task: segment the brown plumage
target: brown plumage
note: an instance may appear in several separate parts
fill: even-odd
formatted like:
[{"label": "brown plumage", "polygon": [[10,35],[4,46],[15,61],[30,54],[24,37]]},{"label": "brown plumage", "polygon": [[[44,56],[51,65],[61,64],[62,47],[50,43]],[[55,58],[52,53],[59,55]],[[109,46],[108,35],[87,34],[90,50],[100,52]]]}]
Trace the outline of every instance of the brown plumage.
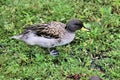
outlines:
[{"label": "brown plumage", "polygon": [[64,24],[60,22],[49,22],[51,23],[42,24],[32,25],[28,27],[24,28],[26,30],[22,33],[25,34],[29,32],[29,30],[30,30],[34,32],[37,36],[42,36],[48,38],[53,38],[58,39],[56,38],[61,38],[65,33],[66,32],[64,28],[65,28],[65,24]]}]

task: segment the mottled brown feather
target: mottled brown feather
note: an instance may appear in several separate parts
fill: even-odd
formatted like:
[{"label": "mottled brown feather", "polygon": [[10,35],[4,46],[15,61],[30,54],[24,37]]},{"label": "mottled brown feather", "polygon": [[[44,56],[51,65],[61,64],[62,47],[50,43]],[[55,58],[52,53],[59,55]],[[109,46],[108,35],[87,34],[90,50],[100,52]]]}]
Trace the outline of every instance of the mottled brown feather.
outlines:
[{"label": "mottled brown feather", "polygon": [[48,38],[60,38],[64,35],[66,31],[65,28],[65,24],[64,24],[60,22],[49,22],[51,23],[43,24],[32,25],[30,26],[25,28],[25,30],[23,34],[25,34],[29,32],[29,31],[33,31],[33,33],[34,33],[38,36],[42,36]]}]

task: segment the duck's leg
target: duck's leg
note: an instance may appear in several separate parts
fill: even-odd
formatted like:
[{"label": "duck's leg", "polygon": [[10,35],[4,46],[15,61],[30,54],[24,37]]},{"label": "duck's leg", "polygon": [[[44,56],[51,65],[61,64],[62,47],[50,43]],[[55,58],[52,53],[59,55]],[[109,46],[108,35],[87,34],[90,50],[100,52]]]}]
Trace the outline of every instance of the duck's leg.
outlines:
[{"label": "duck's leg", "polygon": [[57,56],[59,55],[59,53],[56,48],[48,48],[48,50],[50,54],[50,55]]}]

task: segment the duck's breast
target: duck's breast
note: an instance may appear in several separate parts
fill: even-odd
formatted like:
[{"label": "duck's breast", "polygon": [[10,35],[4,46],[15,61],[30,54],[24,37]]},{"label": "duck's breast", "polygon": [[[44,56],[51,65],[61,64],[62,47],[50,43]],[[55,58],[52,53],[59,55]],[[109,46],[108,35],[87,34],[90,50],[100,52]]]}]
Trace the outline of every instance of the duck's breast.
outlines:
[{"label": "duck's breast", "polygon": [[69,33],[67,34],[63,36],[65,37],[60,38],[62,39],[57,42],[59,42],[58,45],[64,45],[70,43],[72,40],[73,42],[73,40],[75,36],[75,34],[73,33]]}]

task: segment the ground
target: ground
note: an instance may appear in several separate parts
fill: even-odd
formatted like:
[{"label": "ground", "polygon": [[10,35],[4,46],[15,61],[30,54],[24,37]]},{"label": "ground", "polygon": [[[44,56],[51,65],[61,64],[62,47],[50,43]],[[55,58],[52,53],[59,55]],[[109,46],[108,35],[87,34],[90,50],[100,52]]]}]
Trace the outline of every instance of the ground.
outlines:
[{"label": "ground", "polygon": [[[70,80],[74,79],[76,75],[82,80],[87,80],[92,76],[97,76],[103,79],[104,80],[120,80],[120,1],[118,0],[62,0],[0,0],[0,80],[36,80]],[[9,37],[19,34],[23,31],[23,28],[27,25],[42,23],[53,21],[59,21],[65,23],[72,18],[76,18],[81,20],[83,21],[85,26],[91,29],[91,31],[89,32],[78,31],[76,32],[76,36],[74,40],[71,44],[66,45],[57,47],[60,53],[60,55],[56,57],[48,54],[47,49],[42,48],[38,46],[32,46],[28,45],[21,41],[12,39]]]}]

